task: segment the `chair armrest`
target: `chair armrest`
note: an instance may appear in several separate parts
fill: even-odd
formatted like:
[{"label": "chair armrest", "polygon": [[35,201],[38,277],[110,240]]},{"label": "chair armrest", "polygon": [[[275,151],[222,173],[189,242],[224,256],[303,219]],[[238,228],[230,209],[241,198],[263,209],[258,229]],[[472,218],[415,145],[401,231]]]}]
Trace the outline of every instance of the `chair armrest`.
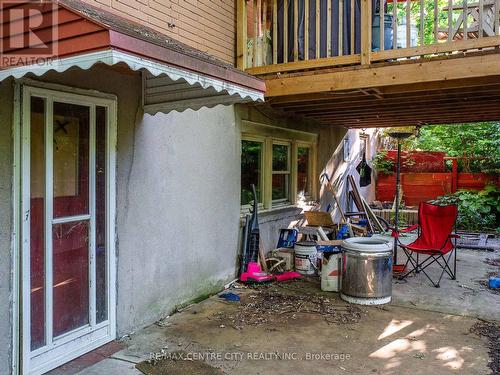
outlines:
[{"label": "chair armrest", "polygon": [[415,224],[413,225],[408,227],[404,229],[401,229],[397,231],[396,230],[395,228],[389,228],[392,232],[391,236],[394,237],[399,237],[399,234],[403,233],[407,233],[415,230],[419,228],[419,224]]},{"label": "chair armrest", "polygon": [[449,238],[457,238],[455,239],[461,238],[461,236],[457,234],[451,234],[450,233]]}]

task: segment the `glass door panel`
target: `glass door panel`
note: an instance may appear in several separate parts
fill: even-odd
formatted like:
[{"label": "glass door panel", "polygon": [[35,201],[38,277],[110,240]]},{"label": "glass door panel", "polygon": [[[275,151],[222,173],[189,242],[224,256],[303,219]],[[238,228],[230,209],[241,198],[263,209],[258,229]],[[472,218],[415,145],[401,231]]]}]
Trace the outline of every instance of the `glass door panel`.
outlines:
[{"label": "glass door panel", "polygon": [[30,213],[31,217],[30,224],[30,291],[31,337],[31,350],[37,349],[45,345],[46,341],[45,332],[45,318],[46,314],[45,307],[45,214],[45,186],[46,182],[45,153],[46,104],[45,98],[32,97],[30,101],[31,114],[30,115],[31,128],[30,157]]},{"label": "glass door panel", "polygon": [[89,221],[79,221],[53,225],[53,238],[52,242],[53,248],[53,338],[85,325],[89,324]]},{"label": "glass door panel", "polygon": [[89,213],[89,133],[90,108],[86,106],[54,102],[53,109],[53,182],[54,218],[80,215]]},{"label": "glass door panel", "polygon": [[106,218],[107,214],[106,207],[106,180],[107,170],[106,166],[107,162],[106,152],[107,122],[108,115],[105,107],[96,106],[96,111],[96,200],[96,292],[96,323],[100,323],[108,319],[107,290],[108,277],[107,272],[107,250],[106,245],[107,241]]}]

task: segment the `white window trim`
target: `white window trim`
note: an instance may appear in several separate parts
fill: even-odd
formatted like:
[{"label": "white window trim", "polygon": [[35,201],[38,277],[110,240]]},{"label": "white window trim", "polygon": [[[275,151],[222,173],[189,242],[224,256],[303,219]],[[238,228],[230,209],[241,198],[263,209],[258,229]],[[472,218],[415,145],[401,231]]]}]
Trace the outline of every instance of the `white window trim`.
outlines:
[{"label": "white window trim", "polygon": [[[259,209],[264,212],[287,207],[292,207],[296,206],[298,197],[297,176],[298,148],[301,147],[309,148],[310,152],[308,171],[309,169],[308,187],[311,195],[307,198],[316,199],[317,195],[316,169],[317,147],[317,134],[286,128],[277,127],[243,120],[241,124],[241,141],[254,141],[263,143],[263,147],[261,179],[262,203],[259,204]],[[280,144],[290,146],[289,169],[290,179],[289,198],[272,201],[272,178],[273,174],[272,165],[272,150],[273,144]],[[242,214],[248,213],[250,205],[242,205],[241,210]]]}]

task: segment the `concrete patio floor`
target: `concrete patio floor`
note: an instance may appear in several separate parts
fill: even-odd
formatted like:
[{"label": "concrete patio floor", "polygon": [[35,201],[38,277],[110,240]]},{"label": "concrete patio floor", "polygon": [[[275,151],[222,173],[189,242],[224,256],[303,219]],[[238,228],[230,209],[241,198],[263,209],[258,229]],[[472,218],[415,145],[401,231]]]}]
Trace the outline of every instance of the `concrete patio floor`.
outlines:
[{"label": "concrete patio floor", "polygon": [[[497,267],[485,263],[486,258],[500,258],[500,253],[459,249],[458,276],[456,282],[444,276],[440,288],[433,288],[423,274],[411,277],[404,283],[395,280],[393,286],[393,303],[378,307],[361,307],[363,314],[360,322],[352,324],[328,324],[322,317],[312,314],[302,314],[284,324],[265,324],[257,326],[247,326],[239,330],[213,319],[214,314],[224,311],[230,314],[237,310],[237,303],[228,303],[215,296],[173,315],[158,325],[152,325],[120,340],[124,348],[102,361],[78,373],[82,375],[136,375],[142,373],[135,368],[136,363],[149,359],[152,353],[173,352],[218,354],[204,363],[220,369],[227,374],[377,374],[488,374],[488,351],[484,340],[468,330],[479,318],[491,320],[499,319],[500,295],[486,289],[480,282],[485,279],[488,272],[499,271]],[[294,358],[283,359],[269,358],[272,353],[287,353]],[[336,293],[327,293],[335,303],[343,304]],[[245,298],[252,290],[235,290]],[[313,281],[308,287],[317,288],[320,294],[319,285]],[[323,354],[333,354],[329,359]]]}]

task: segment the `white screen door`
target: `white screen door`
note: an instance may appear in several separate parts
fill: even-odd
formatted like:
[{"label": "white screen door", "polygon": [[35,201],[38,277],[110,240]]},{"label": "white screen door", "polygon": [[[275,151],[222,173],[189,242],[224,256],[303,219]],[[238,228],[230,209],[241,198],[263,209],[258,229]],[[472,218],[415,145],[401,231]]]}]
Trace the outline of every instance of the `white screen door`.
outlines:
[{"label": "white screen door", "polygon": [[114,187],[115,100],[24,86],[22,106],[22,232],[22,361],[23,373],[38,374],[50,370],[115,338],[114,305]]}]

